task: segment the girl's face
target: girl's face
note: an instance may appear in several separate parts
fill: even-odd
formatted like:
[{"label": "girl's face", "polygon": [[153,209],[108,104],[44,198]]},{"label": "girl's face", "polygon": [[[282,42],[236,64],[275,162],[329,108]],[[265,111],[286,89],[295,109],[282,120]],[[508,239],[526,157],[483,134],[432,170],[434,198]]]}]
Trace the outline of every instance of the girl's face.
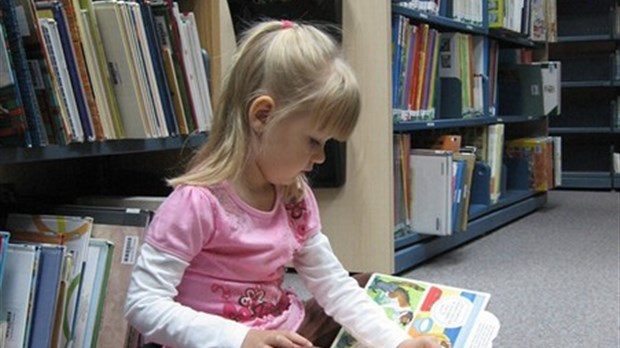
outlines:
[{"label": "girl's face", "polygon": [[294,115],[280,121],[265,129],[256,143],[256,164],[264,179],[271,184],[278,185],[288,185],[294,183],[297,176],[302,173],[310,172],[315,164],[319,164],[325,161],[324,145],[331,135],[324,131],[316,129],[313,123],[313,115],[307,114],[305,115]]}]

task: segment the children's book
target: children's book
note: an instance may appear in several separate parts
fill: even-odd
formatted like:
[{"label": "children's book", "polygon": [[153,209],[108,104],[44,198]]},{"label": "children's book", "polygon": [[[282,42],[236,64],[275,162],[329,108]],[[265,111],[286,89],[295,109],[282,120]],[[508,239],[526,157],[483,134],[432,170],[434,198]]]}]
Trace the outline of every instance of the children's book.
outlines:
[{"label": "children's book", "polygon": [[[485,309],[491,296],[487,293],[383,274],[374,273],[368,282],[365,289],[369,297],[383,308],[387,317],[396,323],[413,337],[424,336],[432,336],[438,339],[442,348],[491,348],[493,339],[497,336],[500,324],[497,318]],[[360,348],[364,347],[352,336],[345,329],[341,329],[330,348]]]}]

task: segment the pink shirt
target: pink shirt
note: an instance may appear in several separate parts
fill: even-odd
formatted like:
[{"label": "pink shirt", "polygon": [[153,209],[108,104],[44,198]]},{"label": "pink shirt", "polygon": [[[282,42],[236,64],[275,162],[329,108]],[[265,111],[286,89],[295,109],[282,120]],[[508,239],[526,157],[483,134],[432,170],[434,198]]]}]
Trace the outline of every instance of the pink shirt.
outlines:
[{"label": "pink shirt", "polygon": [[175,256],[189,263],[177,290],[176,301],[193,309],[231,319],[254,328],[296,330],[303,320],[305,307],[295,294],[282,287],[286,264],[292,261],[294,253],[300,249],[308,238],[320,231],[320,219],[315,197],[307,186],[304,200],[296,204],[283,204],[279,191],[272,211],[260,211],[243,202],[227,182],[209,188],[193,186],[183,186],[176,188],[162,204],[149,227],[146,242],[157,249]]}]

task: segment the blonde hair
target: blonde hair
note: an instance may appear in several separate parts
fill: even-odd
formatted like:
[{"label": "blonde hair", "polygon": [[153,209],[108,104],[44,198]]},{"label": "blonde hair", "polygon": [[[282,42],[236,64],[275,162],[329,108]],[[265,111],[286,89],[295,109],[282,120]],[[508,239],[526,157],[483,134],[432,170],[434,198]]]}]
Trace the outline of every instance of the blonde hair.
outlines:
[{"label": "blonde hair", "polygon": [[[271,125],[286,117],[291,117],[311,111],[316,117],[316,124],[319,129],[331,132],[337,140],[344,140],[350,136],[357,122],[360,110],[359,86],[352,70],[344,60],[337,44],[329,35],[312,25],[282,21],[267,21],[255,25],[243,35],[233,59],[230,69],[224,79],[222,91],[207,141],[192,158],[185,173],[168,181],[173,186],[185,184],[207,186],[231,179],[241,172],[250,155],[251,129],[247,115],[249,106],[254,99],[262,95],[268,95],[274,99],[276,106],[271,116]],[[284,188],[288,198],[300,199],[302,195],[304,177],[300,176],[292,186]]]}]

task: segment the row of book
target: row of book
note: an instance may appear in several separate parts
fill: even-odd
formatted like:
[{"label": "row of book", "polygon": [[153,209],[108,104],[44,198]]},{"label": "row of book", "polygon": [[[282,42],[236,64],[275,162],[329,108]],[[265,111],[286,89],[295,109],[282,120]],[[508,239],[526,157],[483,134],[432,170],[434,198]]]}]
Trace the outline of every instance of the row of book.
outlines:
[{"label": "row of book", "polygon": [[0,279],[2,286],[0,294],[0,346],[10,348],[37,347],[68,347],[81,348],[104,347],[139,347],[140,335],[128,325],[123,316],[125,298],[131,274],[146,228],[153,214],[148,210],[78,206],[59,206],[45,209],[53,214],[9,213],[2,227],[5,231],[0,233]]},{"label": "row of book", "polygon": [[529,192],[544,192],[561,184],[561,138],[550,136],[504,140],[504,124],[497,124],[488,126],[473,128],[462,134],[445,134],[436,138],[433,143],[424,148],[418,147],[421,142],[413,144],[409,134],[394,135],[394,173],[395,233],[400,234],[411,232],[444,236],[466,231],[470,215],[473,209],[486,209],[500,202],[503,196],[510,191]]},{"label": "row of book", "polygon": [[0,146],[39,146],[132,138],[152,138],[173,136],[208,130],[212,113],[208,79],[209,55],[200,45],[194,13],[181,13],[177,3],[170,0],[99,1],[87,0],[1,0],[0,17],[0,64],[3,73],[0,79]]},{"label": "row of book", "polygon": [[393,4],[403,7],[422,12],[426,12],[455,20],[464,23],[480,27],[483,26],[483,0],[408,0],[406,1],[393,1]]},{"label": "row of book", "polygon": [[489,28],[520,35],[528,38],[536,42],[557,42],[557,0],[488,0],[489,24]]},{"label": "row of book", "polygon": [[474,118],[485,116],[516,116],[520,115],[533,116],[556,115],[560,113],[561,79],[561,61],[532,62],[530,50],[516,49],[500,49],[497,40],[488,40],[481,36],[449,32],[441,33],[425,24],[412,24],[406,17],[396,14],[393,18],[392,43],[393,47],[392,86],[393,90],[392,99],[393,110],[392,117],[394,122],[422,121],[436,119]]},{"label": "row of book", "polygon": [[[536,42],[557,42],[557,0],[393,0],[392,3],[397,6],[421,12],[426,12],[477,27],[484,27],[485,3],[487,7],[488,21],[488,28],[498,30],[529,39]],[[620,22],[616,17],[616,23]]]},{"label": "row of book", "polygon": [[393,117],[395,122],[401,122],[433,119],[438,116],[436,111],[440,108],[441,118],[463,118],[478,117],[484,115],[484,91],[482,85],[484,76],[489,76],[484,67],[485,41],[483,37],[460,33],[440,33],[426,24],[412,24],[405,16],[395,15],[393,19],[392,43],[393,47]]}]

